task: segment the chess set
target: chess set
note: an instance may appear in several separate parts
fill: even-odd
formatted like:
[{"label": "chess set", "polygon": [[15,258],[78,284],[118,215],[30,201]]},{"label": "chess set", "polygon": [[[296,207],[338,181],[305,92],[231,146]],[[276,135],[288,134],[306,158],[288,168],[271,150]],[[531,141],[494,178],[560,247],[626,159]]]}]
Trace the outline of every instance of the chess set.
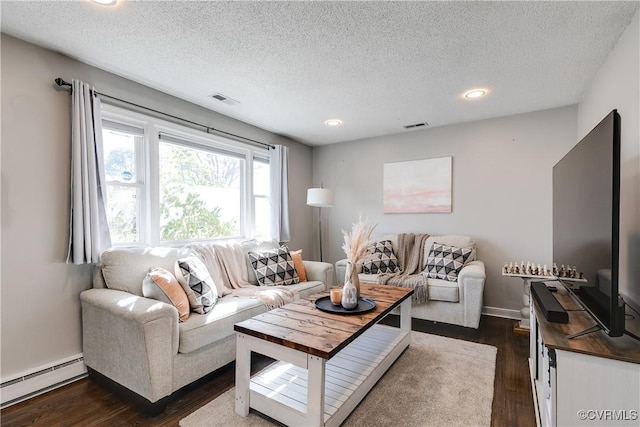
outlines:
[{"label": "chess set", "polygon": [[525,276],[556,277],[577,280],[584,280],[584,273],[578,271],[576,266],[570,267],[572,266],[562,264],[560,268],[558,268],[555,262],[550,270],[546,265],[537,264],[530,262],[525,263],[522,260],[520,263],[516,262],[505,263],[502,270],[502,275]]}]

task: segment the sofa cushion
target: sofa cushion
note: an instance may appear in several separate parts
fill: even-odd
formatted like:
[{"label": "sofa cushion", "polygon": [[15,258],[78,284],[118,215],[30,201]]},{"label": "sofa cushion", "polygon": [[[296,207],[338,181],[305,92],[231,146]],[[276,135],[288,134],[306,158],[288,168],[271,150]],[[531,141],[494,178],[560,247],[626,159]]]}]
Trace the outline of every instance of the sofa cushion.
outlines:
[{"label": "sofa cushion", "polygon": [[244,298],[234,297],[232,294],[218,300],[218,301],[211,311],[205,314],[193,314],[184,322],[179,324],[179,353],[189,353],[215,342],[226,338],[234,334],[234,324],[245,320],[267,311],[266,306],[259,300],[251,298]]},{"label": "sofa cushion", "polygon": [[367,254],[369,255],[362,265],[363,273],[367,274],[386,273],[394,273],[399,271],[398,261],[393,251],[393,245],[391,240],[386,240],[373,243],[367,247]]},{"label": "sofa cushion", "polygon": [[267,286],[274,286],[289,285],[299,283],[300,281],[288,249],[284,246],[273,250],[266,251],[261,253],[251,252],[248,254],[253,270],[254,270],[259,284]]},{"label": "sofa cushion", "polygon": [[[459,288],[458,283],[439,279],[427,279],[429,300],[438,301],[459,302]],[[359,279],[361,283],[377,283],[378,274],[359,274]]]},{"label": "sofa cushion", "polygon": [[188,256],[177,260],[175,264],[175,271],[176,277],[187,295],[191,309],[195,312],[201,314],[209,312],[217,302],[218,298],[217,289],[211,279],[209,272],[201,259],[195,253]]},{"label": "sofa cushion", "polygon": [[147,247],[143,248],[112,248],[103,252],[101,256],[101,265],[100,267],[105,284],[107,288],[123,291],[139,296],[143,296],[142,289],[143,280],[150,269],[156,267],[161,267],[169,271],[173,271],[176,260],[181,257],[187,256],[191,251],[185,248],[157,247]]},{"label": "sofa cushion", "polygon": [[298,292],[300,298],[305,298],[318,293],[325,291],[326,287],[324,283],[320,281],[308,281],[304,282],[301,282],[297,284],[285,286],[287,287],[285,288]]},{"label": "sofa cushion", "polygon": [[426,265],[424,271],[429,278],[433,278],[446,280],[454,282],[457,281],[457,277],[459,272],[467,261],[472,252],[472,247],[461,248],[454,246],[449,246],[434,242],[429,251]]},{"label": "sofa cushion", "polygon": [[179,317],[179,321],[184,321],[189,317],[190,311],[190,306],[188,298],[184,290],[172,273],[165,269],[160,267],[156,267],[151,269],[143,281],[142,290],[144,297],[158,300],[175,306],[178,311]]}]

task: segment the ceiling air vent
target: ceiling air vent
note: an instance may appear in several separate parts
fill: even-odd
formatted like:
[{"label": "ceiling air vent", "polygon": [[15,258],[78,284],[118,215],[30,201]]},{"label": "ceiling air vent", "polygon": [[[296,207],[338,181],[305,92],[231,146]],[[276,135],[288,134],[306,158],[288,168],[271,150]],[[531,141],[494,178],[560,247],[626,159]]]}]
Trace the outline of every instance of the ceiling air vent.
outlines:
[{"label": "ceiling air vent", "polygon": [[219,101],[228,105],[233,106],[239,104],[240,102],[219,93],[217,93],[209,96],[209,97]]},{"label": "ceiling air vent", "polygon": [[424,122],[420,123],[408,125],[405,125],[404,128],[407,129],[419,128],[420,127],[428,126],[428,122]]}]

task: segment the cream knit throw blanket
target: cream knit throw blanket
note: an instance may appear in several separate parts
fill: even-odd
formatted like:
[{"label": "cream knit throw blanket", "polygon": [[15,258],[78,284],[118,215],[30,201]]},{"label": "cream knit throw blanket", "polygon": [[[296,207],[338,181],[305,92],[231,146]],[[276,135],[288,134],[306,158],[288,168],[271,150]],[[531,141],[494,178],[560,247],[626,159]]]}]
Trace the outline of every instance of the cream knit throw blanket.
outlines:
[{"label": "cream knit throw blanket", "polygon": [[398,235],[397,256],[400,267],[400,273],[383,273],[378,276],[378,283],[388,285],[411,288],[414,289],[413,302],[417,304],[426,303],[429,299],[427,283],[427,278],[422,272],[422,261],[424,258],[424,245],[429,235],[423,234],[404,233]]},{"label": "cream knit throw blanket", "polygon": [[225,295],[236,289],[253,286],[249,281],[248,272],[246,262],[246,254],[243,249],[241,244],[236,242],[218,242],[214,243],[206,242],[201,243],[195,243],[188,246],[200,255],[208,269],[212,279],[217,285],[222,284],[224,288],[228,290],[223,294]]},{"label": "cream knit throw blanket", "polygon": [[248,269],[246,259],[247,255],[239,242],[218,242],[214,243],[195,243],[188,246],[201,256],[219,292],[223,291],[220,297],[231,294],[235,297],[246,297],[258,299],[264,303],[269,309],[277,308],[298,299],[299,295],[297,291],[278,286],[271,287],[267,286],[256,286],[249,282]]}]

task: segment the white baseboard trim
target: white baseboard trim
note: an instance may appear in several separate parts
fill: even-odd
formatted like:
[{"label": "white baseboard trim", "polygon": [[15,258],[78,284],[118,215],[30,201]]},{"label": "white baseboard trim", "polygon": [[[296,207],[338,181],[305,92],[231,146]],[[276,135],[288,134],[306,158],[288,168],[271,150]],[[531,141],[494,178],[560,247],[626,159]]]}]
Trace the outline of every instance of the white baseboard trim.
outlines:
[{"label": "white baseboard trim", "polygon": [[62,386],[87,376],[87,368],[83,361],[83,354],[77,354],[77,355],[52,363],[6,379],[3,378],[0,383],[0,408],[6,407]]},{"label": "white baseboard trim", "polygon": [[482,314],[495,317],[507,318],[517,320],[521,320],[520,310],[516,310],[500,308],[496,307],[483,306],[482,310]]}]

